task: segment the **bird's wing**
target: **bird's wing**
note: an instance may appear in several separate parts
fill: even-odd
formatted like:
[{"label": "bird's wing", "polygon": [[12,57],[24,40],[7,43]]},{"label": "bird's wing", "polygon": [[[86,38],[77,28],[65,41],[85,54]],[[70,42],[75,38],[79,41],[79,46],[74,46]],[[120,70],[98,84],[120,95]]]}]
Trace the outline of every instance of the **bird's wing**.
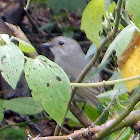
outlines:
[{"label": "bird's wing", "polygon": [[[103,92],[104,92],[104,87],[96,87],[92,88],[78,88],[77,93],[77,94],[83,98],[87,101],[96,106],[97,106],[98,102],[98,100],[96,96]],[[101,80],[101,78],[99,74],[97,74],[91,79],[87,81],[89,82],[96,83],[96,82],[100,82]]]}]

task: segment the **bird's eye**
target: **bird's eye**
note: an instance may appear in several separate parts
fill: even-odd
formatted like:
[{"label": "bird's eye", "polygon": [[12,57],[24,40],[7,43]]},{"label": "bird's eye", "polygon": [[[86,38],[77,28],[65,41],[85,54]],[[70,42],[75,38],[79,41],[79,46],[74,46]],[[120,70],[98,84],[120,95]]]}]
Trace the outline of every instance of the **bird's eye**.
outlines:
[{"label": "bird's eye", "polygon": [[62,45],[65,43],[63,41],[59,41],[59,45],[63,46]]}]

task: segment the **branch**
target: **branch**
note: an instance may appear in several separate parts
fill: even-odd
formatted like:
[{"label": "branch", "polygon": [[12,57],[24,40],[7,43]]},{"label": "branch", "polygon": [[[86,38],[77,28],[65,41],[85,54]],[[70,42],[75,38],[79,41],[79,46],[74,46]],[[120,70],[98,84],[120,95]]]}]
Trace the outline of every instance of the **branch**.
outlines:
[{"label": "branch", "polygon": [[121,79],[110,81],[104,81],[96,83],[70,83],[71,86],[76,87],[92,87],[105,86],[113,85],[119,83],[130,81],[138,79],[140,79],[140,75],[136,75],[138,76],[135,76],[127,78]]},{"label": "branch", "polygon": [[0,132],[1,131],[7,128],[14,126],[23,126],[27,125],[32,122],[35,122],[48,119],[47,117],[44,117],[40,118],[36,118],[32,120],[27,121],[25,122],[17,123],[6,125],[0,128]]},{"label": "branch", "polygon": [[[108,126],[112,125],[114,121],[116,121],[118,118],[110,120],[109,120],[104,124],[100,126],[96,126],[92,128],[88,129],[87,128],[75,131],[74,132],[74,133],[64,136],[55,136],[41,137],[31,138],[31,140],[68,140],[77,138],[89,135],[94,134],[94,136],[103,131],[103,130],[108,128]],[[120,123],[116,126],[118,127],[113,128],[110,132],[109,130],[107,134],[106,132],[106,136],[116,131],[125,127],[132,126],[137,122],[140,121],[140,110],[136,110],[138,111],[133,111],[123,120],[124,121]],[[97,138],[93,139],[95,138],[92,139],[97,140]],[[98,140],[100,139],[102,138],[98,138]]]},{"label": "branch", "polygon": [[99,124],[99,122],[104,116],[108,111],[115,99],[115,94],[112,100],[109,104],[101,114],[94,122],[90,127],[89,125],[89,128],[93,128],[98,122]]}]

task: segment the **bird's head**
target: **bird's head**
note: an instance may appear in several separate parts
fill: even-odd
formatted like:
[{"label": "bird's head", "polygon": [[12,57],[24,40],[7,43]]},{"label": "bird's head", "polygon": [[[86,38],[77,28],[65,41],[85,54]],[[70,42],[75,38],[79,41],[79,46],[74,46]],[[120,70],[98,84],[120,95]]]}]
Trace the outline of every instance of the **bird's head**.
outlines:
[{"label": "bird's head", "polygon": [[55,58],[57,57],[64,56],[62,57],[67,56],[71,55],[71,56],[80,52],[81,52],[81,48],[79,44],[74,40],[68,37],[59,36],[54,38],[50,41],[52,42],[46,43],[45,43],[41,46],[45,47],[49,47],[53,54]]}]

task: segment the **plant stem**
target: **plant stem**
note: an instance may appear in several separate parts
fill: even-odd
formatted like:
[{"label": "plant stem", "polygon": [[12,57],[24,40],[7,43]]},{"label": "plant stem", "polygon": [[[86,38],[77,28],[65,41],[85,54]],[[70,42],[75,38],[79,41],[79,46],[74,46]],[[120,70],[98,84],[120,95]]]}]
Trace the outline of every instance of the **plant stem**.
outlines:
[{"label": "plant stem", "polygon": [[103,86],[107,85],[105,86],[113,85],[118,83],[130,81],[138,79],[140,79],[140,75],[136,75],[138,76],[135,76],[127,78],[121,79],[110,81],[104,81],[96,83],[70,83],[71,86],[76,87],[96,87]]},{"label": "plant stem", "polygon": [[32,122],[35,122],[48,119],[49,118],[43,117],[41,118],[36,119],[38,118],[36,118],[32,120],[27,121],[25,122],[17,123],[6,125],[0,128],[0,132],[1,131],[9,127],[16,126],[23,126],[27,125]]}]

